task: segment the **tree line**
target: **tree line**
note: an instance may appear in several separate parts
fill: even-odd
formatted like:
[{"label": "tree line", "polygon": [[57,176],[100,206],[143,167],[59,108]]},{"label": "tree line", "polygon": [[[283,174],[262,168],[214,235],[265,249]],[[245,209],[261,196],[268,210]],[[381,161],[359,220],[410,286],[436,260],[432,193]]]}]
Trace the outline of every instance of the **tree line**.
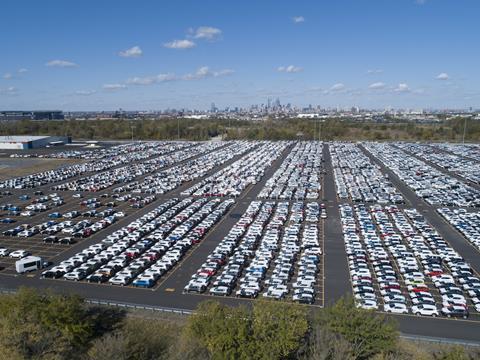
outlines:
[{"label": "tree line", "polygon": [[243,306],[231,307],[215,301],[207,301],[200,304],[193,315],[179,319],[164,318],[107,307],[92,307],[77,295],[62,295],[47,291],[22,288],[15,295],[0,295],[0,359],[17,360],[25,359],[112,360],[138,360],[171,359],[175,360],[236,359],[253,360],[257,359],[342,360],[404,360],[411,359],[440,360],[459,360],[478,359],[480,351],[456,346],[426,346],[400,340],[396,323],[383,315],[370,311],[356,308],[351,298],[345,298],[324,309],[314,309],[301,305],[283,302],[260,300],[253,302],[250,307]]},{"label": "tree line", "polygon": [[[372,140],[377,141],[397,140],[422,141],[462,141],[465,122],[464,118],[460,117],[429,124],[390,121],[385,123],[369,122],[361,122],[350,120],[330,119],[320,122],[315,120],[294,118],[282,119],[269,119],[262,121],[230,120],[226,119],[174,119],[170,118],[157,120],[152,119],[134,120],[121,119],[95,120],[33,121],[28,120],[16,121],[3,121],[0,125],[0,135],[37,135],[70,136],[77,140],[126,140],[130,139],[139,140],[206,140],[220,136],[224,139],[273,140],[318,139],[329,141],[335,140],[342,141]],[[480,142],[480,124],[478,120],[468,119],[465,140],[469,142]]]}]

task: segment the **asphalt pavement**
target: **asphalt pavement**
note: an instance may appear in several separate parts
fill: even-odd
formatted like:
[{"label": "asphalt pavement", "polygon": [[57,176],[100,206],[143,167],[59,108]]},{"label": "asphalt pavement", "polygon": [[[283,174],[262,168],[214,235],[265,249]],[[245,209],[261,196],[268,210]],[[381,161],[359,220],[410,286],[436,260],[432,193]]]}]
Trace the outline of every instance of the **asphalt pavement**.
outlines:
[{"label": "asphalt pavement", "polygon": [[[200,244],[194,246],[181,262],[164,277],[155,289],[144,289],[83,282],[72,282],[65,280],[38,279],[38,275],[21,275],[0,273],[0,288],[15,289],[21,286],[28,286],[36,288],[50,288],[61,293],[77,293],[86,298],[114,302],[124,302],[142,305],[178,308],[192,310],[205,299],[215,299],[229,305],[251,304],[251,300],[228,297],[213,297],[206,295],[183,294],[182,291],[187,282],[247,208],[251,201],[255,200],[262,187],[278,168],[292,147],[291,144],[267,170],[259,183],[250,186],[237,198],[233,207],[207,235]],[[324,278],[325,303],[330,304],[344,295],[352,294],[344,245],[332,166],[328,146],[324,146],[325,172],[323,184],[324,188],[322,201],[326,204],[328,217],[325,221],[324,258],[325,263]],[[480,322],[468,320],[455,320],[443,318],[428,318],[411,315],[393,316],[398,322],[401,332],[412,335],[437,337],[471,341],[480,341]],[[361,147],[366,154],[388,174],[393,183],[406,198],[412,207],[416,207],[439,232],[472,266],[476,270],[480,270],[480,257],[478,252],[455,230],[440,217],[433,208],[420,199],[384,165]],[[173,191],[161,196],[153,203],[113,225],[106,230],[82,242],[81,246],[73,246],[54,259],[57,263],[92,244],[97,242],[107,234],[125,225],[156,207],[163,201],[173,197],[180,197],[179,193],[204,177],[193,182],[185,184]],[[230,164],[233,160],[209,172],[207,176]]]}]

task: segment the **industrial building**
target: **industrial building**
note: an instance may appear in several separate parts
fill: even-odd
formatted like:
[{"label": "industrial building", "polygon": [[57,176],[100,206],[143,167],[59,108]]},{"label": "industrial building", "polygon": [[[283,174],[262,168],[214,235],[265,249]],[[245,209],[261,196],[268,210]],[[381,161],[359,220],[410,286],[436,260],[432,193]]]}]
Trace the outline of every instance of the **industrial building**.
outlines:
[{"label": "industrial building", "polygon": [[54,110],[56,111],[0,111],[0,121],[5,120],[64,120],[64,115],[62,111]]},{"label": "industrial building", "polygon": [[72,142],[71,141],[71,138],[64,136],[0,136],[0,149],[21,150],[26,149],[43,148],[41,147],[60,145]]}]

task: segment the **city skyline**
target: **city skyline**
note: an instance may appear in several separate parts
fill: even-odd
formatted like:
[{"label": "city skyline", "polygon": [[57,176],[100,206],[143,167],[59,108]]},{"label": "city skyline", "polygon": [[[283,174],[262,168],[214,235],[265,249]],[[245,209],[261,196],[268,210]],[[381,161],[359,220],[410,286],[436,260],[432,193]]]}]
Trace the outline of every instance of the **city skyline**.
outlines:
[{"label": "city skyline", "polygon": [[68,111],[87,110],[95,111],[116,109],[135,110],[178,108],[210,109],[213,102],[219,107],[245,107],[278,98],[301,107],[316,103],[325,107],[400,108],[478,108],[480,101],[480,75],[475,66],[480,60],[475,22],[480,5],[472,0],[456,2],[445,0],[356,1],[280,3],[274,1],[226,3],[220,1],[169,3],[133,3],[129,1],[115,1],[67,3],[55,0],[44,3],[24,1],[4,1],[1,6],[4,14],[10,14],[0,23],[2,44],[6,55],[0,58],[0,109],[60,109]]}]

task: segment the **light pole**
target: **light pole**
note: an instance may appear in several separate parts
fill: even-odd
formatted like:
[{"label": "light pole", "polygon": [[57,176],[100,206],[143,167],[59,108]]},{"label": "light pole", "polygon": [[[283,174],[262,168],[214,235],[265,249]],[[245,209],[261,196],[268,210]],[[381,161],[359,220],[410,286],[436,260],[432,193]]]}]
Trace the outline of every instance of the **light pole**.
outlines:
[{"label": "light pole", "polygon": [[177,140],[180,140],[180,127],[179,120],[180,120],[178,116],[177,119]]},{"label": "light pole", "polygon": [[133,143],[134,139],[134,126],[132,125],[130,126],[131,130],[131,140]]},{"label": "light pole", "polygon": [[462,143],[465,144],[466,126],[467,128],[467,117],[465,117],[464,120],[464,127],[463,132]]}]

